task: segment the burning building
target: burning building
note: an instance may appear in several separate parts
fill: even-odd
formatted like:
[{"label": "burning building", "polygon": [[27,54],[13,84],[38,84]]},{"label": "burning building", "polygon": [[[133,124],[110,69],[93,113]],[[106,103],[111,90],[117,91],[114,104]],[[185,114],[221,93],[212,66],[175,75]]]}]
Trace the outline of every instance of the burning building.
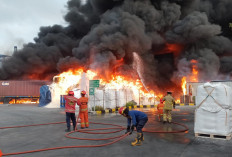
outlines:
[{"label": "burning building", "polygon": [[110,83],[119,77],[136,85],[138,79],[141,85],[140,90],[147,94],[152,93],[156,95],[164,95],[167,90],[173,91],[175,98],[184,95],[181,87],[182,79],[195,82],[199,81],[203,82],[211,80],[222,80],[231,79],[232,47],[231,37],[232,33],[228,26],[232,19],[232,1],[200,0],[196,1],[190,0],[95,0],[87,0],[86,3],[81,3],[81,0],[69,0],[67,3],[67,13],[64,18],[69,25],[64,27],[59,25],[41,27],[37,37],[36,36],[33,43],[25,44],[23,48],[16,53],[10,58],[4,62],[0,70],[0,80],[14,79],[35,80],[33,79],[50,80],[55,76],[61,74],[70,70],[75,71],[81,69],[86,72],[89,70],[97,75],[92,79],[102,79],[102,82]]}]

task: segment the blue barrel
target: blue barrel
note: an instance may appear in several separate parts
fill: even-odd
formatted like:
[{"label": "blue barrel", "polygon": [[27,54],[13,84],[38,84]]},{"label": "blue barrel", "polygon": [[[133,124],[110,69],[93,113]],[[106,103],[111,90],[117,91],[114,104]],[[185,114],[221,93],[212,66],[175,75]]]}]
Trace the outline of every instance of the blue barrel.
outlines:
[{"label": "blue barrel", "polygon": [[65,108],[65,102],[64,95],[60,95],[60,108]]}]

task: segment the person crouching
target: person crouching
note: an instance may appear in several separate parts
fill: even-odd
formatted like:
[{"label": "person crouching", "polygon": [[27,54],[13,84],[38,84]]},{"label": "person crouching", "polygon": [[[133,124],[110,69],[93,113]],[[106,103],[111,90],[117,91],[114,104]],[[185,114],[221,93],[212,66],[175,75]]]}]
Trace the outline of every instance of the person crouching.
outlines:
[{"label": "person crouching", "polygon": [[147,115],[143,112],[135,110],[129,111],[129,109],[125,107],[121,107],[119,110],[119,113],[125,117],[126,117],[128,121],[127,125],[127,129],[126,134],[129,133],[131,135],[133,132],[135,127],[136,127],[137,133],[137,137],[136,137],[134,142],[131,142],[131,145],[134,146],[140,146],[144,140],[144,138],[142,130],[146,123],[147,123],[148,119]]}]

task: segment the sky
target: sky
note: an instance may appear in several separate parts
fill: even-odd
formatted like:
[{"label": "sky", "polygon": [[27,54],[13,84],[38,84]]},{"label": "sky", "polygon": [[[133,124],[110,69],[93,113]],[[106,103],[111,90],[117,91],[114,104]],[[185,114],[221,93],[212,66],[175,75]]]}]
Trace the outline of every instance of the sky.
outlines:
[{"label": "sky", "polygon": [[24,43],[33,42],[38,33],[41,26],[51,26],[57,24],[65,26],[67,25],[63,18],[67,11],[66,4],[68,0],[0,0],[0,54],[12,55],[15,45],[18,49],[22,49]]}]

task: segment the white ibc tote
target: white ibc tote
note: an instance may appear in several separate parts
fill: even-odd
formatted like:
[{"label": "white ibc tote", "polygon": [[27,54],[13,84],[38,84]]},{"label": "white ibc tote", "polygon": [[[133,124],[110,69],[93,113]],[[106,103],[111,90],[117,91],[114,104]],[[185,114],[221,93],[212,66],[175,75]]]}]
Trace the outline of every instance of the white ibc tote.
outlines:
[{"label": "white ibc tote", "polygon": [[223,84],[214,84],[206,83],[203,85],[198,86],[197,90],[196,101],[195,119],[194,132],[196,133],[205,134],[209,134],[227,136],[231,134],[232,132],[232,91],[231,87],[228,86]]}]

